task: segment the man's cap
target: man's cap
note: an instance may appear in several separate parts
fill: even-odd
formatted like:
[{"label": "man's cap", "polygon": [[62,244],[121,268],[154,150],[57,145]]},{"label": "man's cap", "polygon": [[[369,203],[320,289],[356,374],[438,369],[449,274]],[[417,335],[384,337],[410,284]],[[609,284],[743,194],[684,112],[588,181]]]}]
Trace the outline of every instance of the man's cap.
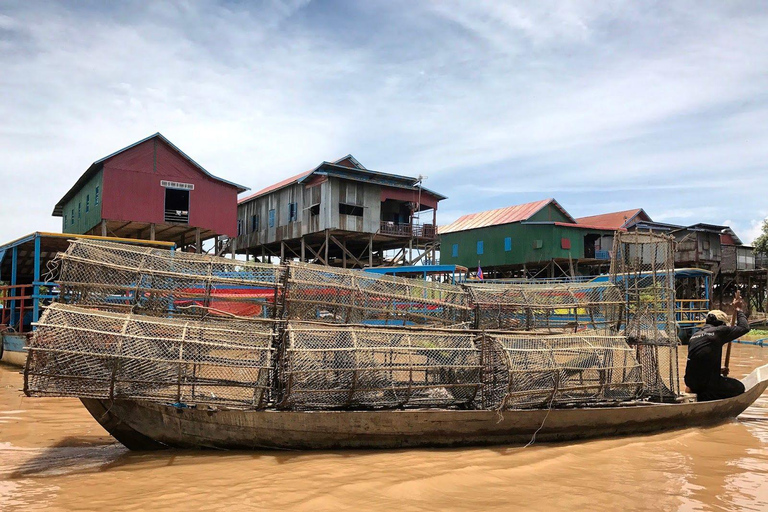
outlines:
[{"label": "man's cap", "polygon": [[730,318],[729,317],[726,313],[721,310],[713,310],[709,312],[707,316],[714,316],[716,320],[717,320],[725,324],[729,322]]}]

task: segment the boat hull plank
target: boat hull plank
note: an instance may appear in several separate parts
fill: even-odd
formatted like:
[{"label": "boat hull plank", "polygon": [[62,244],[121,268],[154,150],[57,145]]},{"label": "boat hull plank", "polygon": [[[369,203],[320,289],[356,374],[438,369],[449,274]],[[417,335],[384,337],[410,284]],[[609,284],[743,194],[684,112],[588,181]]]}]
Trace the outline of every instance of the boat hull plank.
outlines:
[{"label": "boat hull plank", "polygon": [[730,399],[698,403],[625,405],[616,407],[510,411],[456,410],[319,411],[307,412],[275,411],[212,410],[185,408],[139,401],[83,401],[95,418],[122,443],[133,449],[155,449],[159,447],[236,449],[319,449],[441,447],[480,445],[521,444],[529,442],[536,431],[536,442],[550,442],[647,433],[719,423],[737,417],[767,389],[768,381],[758,381],[743,394]]}]

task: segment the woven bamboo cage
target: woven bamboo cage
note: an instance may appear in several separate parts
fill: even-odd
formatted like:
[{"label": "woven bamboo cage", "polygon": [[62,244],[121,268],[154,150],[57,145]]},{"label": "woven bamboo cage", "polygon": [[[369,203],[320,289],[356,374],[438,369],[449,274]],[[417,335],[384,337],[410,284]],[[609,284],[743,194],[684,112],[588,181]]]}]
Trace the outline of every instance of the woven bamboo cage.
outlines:
[{"label": "woven bamboo cage", "polygon": [[472,317],[468,293],[460,286],[443,283],[425,281],[301,263],[291,263],[288,267],[286,302],[286,318],[290,320],[303,320],[342,324],[375,323],[386,325],[419,325],[464,328],[468,328]]},{"label": "woven bamboo cage", "polygon": [[660,234],[633,232],[617,232],[614,240],[613,257],[611,267],[611,280],[621,289],[625,299],[625,303],[620,321],[623,331],[632,345],[636,347],[637,357],[642,368],[644,391],[648,397],[661,401],[673,400],[679,395],[678,352],[679,343],[676,332],[675,315],[674,252],[675,242],[672,237]]},{"label": "woven bamboo cage", "polygon": [[480,329],[541,332],[550,334],[555,333],[575,332],[584,329],[604,329],[616,326],[624,300],[621,289],[611,282],[596,283],[515,284],[466,284],[474,307],[476,327]]},{"label": "woven bamboo cage", "polygon": [[484,375],[483,408],[510,409],[542,408],[627,401],[639,397],[642,390],[640,367],[632,349],[623,337],[593,331],[584,333],[553,336],[486,334],[482,342]]},{"label": "woven bamboo cage", "polygon": [[67,251],[58,255],[56,261],[62,300],[72,304],[96,306],[117,311],[129,311],[158,316],[178,315],[199,316],[218,314],[270,318],[275,317],[282,308],[284,273],[284,267],[211,256],[94,240],[78,239],[72,241]]},{"label": "woven bamboo cage", "polygon": [[25,392],[31,396],[69,396],[105,399],[140,399],[166,403],[211,404],[248,408],[266,407],[273,368],[274,325],[270,321],[214,319],[205,322],[116,313],[54,303],[42,315],[30,344],[25,376]]},{"label": "woven bamboo cage", "polygon": [[368,328],[357,326],[333,326],[291,322],[286,327],[280,379],[282,390],[281,408],[296,409],[419,407],[472,407],[481,387],[480,350],[475,347],[472,333],[464,331]]}]

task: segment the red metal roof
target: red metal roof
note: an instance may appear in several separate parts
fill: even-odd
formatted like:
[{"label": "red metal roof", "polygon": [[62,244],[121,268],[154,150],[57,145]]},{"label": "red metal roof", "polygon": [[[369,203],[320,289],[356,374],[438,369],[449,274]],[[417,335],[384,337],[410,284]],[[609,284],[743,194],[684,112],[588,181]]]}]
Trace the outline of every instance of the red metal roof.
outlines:
[{"label": "red metal roof", "polygon": [[639,215],[643,215],[643,220],[651,221],[650,217],[646,214],[642,208],[636,208],[634,209],[578,218],[576,223],[594,226],[598,226],[615,230],[626,226],[627,223]]},{"label": "red metal roof", "polygon": [[570,215],[553,199],[552,198],[534,202],[510,206],[482,212],[464,215],[452,223],[439,228],[440,234],[506,224],[528,220],[532,216],[543,208],[552,203],[564,213],[570,219]]},{"label": "red metal roof", "polygon": [[252,194],[248,196],[238,200],[238,204],[246,202],[254,198],[284,187],[292,184],[298,182],[302,178],[312,173],[315,169],[304,172],[271,185]]},{"label": "red metal roof", "polygon": [[553,224],[557,226],[570,227],[574,228],[595,230],[616,231],[627,231],[623,228],[607,228],[606,226],[590,225],[579,223],[574,223],[554,222]]}]

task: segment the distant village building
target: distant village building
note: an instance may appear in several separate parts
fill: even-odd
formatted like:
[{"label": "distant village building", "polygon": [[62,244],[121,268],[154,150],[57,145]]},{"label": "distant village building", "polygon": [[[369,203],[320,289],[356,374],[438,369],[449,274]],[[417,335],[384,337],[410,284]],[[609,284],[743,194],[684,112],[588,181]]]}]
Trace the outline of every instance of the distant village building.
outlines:
[{"label": "distant village building", "polygon": [[393,264],[409,264],[434,261],[437,243],[436,218],[438,203],[446,197],[423,187],[420,178],[384,173],[367,169],[350,154],[340,160],[322,163],[315,168],[274,184],[240,200],[238,208],[238,236],[234,241],[236,252],[264,260],[274,257],[352,268]]},{"label": "distant village building", "polygon": [[94,162],[55,206],[52,215],[62,217],[62,232],[69,233],[170,241],[182,248],[191,244],[200,252],[204,240],[221,236],[234,237],[237,233],[237,195],[248,188],[212,175],[173,144],[159,132]]},{"label": "distant village building", "polygon": [[614,230],[625,229],[629,229],[638,223],[651,220],[650,216],[641,208],[626,210],[604,214],[582,217],[576,219],[577,223],[585,225],[599,226]]},{"label": "distant village building", "polygon": [[439,227],[441,264],[455,264],[473,268],[481,267],[485,277],[510,277],[518,275],[553,277],[583,273],[592,274],[608,271],[614,231],[622,227],[595,226],[577,222],[554,198],[465,215],[450,224]]}]

